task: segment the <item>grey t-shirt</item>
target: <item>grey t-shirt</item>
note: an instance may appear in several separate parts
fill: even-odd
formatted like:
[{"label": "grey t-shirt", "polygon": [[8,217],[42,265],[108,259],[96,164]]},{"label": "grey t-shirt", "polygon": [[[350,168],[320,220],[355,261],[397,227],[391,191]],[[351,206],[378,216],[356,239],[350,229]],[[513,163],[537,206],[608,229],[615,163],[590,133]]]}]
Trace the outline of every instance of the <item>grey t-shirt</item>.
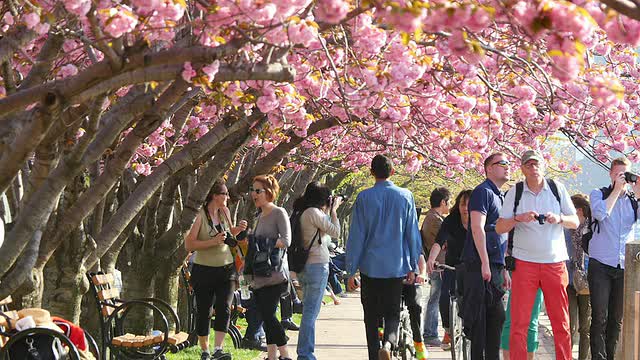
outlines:
[{"label": "grey t-shirt", "polygon": [[[264,217],[261,213],[258,217],[257,222],[254,232],[256,236],[262,236],[270,238],[275,238],[280,240],[288,247],[291,243],[291,230],[288,215],[285,209],[280,207],[276,207]],[[252,282],[252,288],[257,289],[266,286],[275,285],[289,280],[289,270],[286,254],[282,260],[283,264],[282,269],[279,273],[274,273],[269,277],[253,277]]]}]

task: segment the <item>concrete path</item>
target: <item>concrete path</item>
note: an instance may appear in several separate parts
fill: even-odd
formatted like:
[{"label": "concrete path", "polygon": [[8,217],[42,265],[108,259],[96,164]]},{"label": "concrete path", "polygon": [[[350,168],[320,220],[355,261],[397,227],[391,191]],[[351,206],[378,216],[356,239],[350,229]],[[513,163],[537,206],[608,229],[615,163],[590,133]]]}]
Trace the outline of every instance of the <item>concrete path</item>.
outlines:
[{"label": "concrete path", "polygon": [[[367,352],[362,309],[358,292],[340,300],[343,302],[339,305],[328,304],[323,306],[316,324],[316,357],[320,360],[336,359],[345,360],[367,360]],[[547,316],[543,312],[540,319],[540,346],[535,358],[537,360],[550,360],[555,359],[555,354],[550,324]],[[444,351],[437,347],[429,347],[429,360],[451,359],[450,351]],[[296,360],[297,332],[288,331],[287,335],[291,338],[289,345],[290,355]],[[574,359],[577,358],[577,345],[574,349]],[[439,331],[442,339],[443,331],[441,327]],[[261,360],[267,355],[263,354]]]}]

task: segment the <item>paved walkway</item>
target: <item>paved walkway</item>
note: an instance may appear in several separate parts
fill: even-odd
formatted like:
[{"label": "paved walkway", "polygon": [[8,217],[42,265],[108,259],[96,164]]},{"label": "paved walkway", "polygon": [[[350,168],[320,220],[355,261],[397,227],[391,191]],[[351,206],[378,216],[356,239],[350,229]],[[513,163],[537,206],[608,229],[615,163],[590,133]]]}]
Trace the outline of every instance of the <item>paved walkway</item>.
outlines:
[{"label": "paved walkway", "polygon": [[[366,338],[364,332],[363,314],[359,294],[349,294],[347,298],[341,298],[342,303],[336,306],[332,303],[323,306],[316,324],[316,357],[320,360],[336,359],[347,360],[367,360]],[[550,360],[555,359],[555,355],[549,320],[543,312],[540,319],[540,346],[535,358],[537,360]],[[436,347],[429,347],[429,360],[451,359],[450,352]],[[295,346],[297,341],[297,332],[290,331],[286,332],[290,337],[290,354],[294,360],[296,356]],[[577,358],[577,345],[574,349],[574,358]],[[443,331],[441,327],[439,330],[442,338]],[[261,360],[267,355],[263,354]]]}]

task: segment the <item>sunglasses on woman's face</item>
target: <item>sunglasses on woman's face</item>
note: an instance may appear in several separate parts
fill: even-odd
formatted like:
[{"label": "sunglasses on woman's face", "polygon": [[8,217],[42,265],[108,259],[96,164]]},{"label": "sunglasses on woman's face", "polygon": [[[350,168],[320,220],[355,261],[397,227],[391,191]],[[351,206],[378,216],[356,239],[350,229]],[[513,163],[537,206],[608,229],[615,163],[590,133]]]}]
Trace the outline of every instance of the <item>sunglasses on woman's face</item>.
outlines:
[{"label": "sunglasses on woman's face", "polygon": [[255,189],[251,188],[250,191],[251,192],[253,192],[259,195],[260,194],[266,191],[264,190],[266,189]]},{"label": "sunglasses on woman's face", "polygon": [[229,196],[229,193],[227,192],[221,192],[219,193],[215,193],[216,195],[220,195]]}]

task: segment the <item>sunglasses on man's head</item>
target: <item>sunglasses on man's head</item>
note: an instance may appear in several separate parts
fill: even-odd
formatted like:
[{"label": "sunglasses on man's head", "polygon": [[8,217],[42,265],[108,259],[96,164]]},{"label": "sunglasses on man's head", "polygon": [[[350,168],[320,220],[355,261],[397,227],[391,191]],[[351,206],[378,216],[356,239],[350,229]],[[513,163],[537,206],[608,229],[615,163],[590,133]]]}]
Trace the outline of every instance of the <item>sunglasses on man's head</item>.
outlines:
[{"label": "sunglasses on man's head", "polygon": [[255,189],[251,188],[250,191],[251,192],[253,192],[259,195],[260,194],[266,191],[264,190],[266,189]]}]

